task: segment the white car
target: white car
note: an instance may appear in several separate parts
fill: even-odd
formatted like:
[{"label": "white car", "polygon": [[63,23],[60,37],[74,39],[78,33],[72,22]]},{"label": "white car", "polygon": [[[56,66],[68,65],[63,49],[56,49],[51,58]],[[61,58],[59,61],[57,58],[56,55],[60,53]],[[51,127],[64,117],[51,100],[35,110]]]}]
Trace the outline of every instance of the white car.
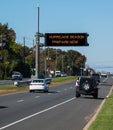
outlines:
[{"label": "white car", "polygon": [[30,84],[29,87],[29,92],[37,91],[41,91],[48,92],[49,91],[49,87],[45,79],[33,79]]}]

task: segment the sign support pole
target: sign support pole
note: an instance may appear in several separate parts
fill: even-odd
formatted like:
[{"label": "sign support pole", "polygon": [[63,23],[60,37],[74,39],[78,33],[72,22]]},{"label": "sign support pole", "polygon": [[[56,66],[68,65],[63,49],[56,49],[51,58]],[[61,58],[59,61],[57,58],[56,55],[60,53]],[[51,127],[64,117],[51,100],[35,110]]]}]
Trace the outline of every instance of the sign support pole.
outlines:
[{"label": "sign support pole", "polygon": [[36,70],[35,74],[36,78],[39,78],[40,68],[40,38],[39,33],[40,35],[39,30],[39,11],[40,9],[38,5],[38,28],[37,26],[38,30],[37,29],[38,32],[36,34],[36,62],[35,60],[36,64]]}]

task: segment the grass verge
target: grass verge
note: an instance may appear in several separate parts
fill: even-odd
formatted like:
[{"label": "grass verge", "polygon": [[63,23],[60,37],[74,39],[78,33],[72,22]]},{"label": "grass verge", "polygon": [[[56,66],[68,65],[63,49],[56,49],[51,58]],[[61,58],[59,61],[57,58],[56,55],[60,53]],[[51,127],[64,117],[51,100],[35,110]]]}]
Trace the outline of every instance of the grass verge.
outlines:
[{"label": "grass verge", "polygon": [[88,129],[89,130],[113,130],[113,91],[111,94],[106,100],[101,110],[97,116],[95,120]]},{"label": "grass verge", "polygon": [[68,77],[63,77],[53,78],[52,80],[52,84],[50,85],[55,85],[68,82],[73,81],[76,79],[76,76],[66,76]]},{"label": "grass verge", "polygon": [[23,91],[27,91],[28,90],[28,86],[23,86],[17,87],[14,85],[1,85],[0,88],[0,95],[2,95],[6,94],[19,92]]}]

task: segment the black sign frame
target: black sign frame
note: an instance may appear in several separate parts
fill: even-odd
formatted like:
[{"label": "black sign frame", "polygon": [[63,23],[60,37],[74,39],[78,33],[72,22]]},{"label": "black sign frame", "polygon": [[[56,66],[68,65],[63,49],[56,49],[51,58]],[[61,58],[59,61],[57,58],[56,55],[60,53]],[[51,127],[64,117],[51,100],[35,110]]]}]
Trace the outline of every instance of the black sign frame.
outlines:
[{"label": "black sign frame", "polygon": [[89,46],[89,44],[87,42],[87,37],[90,35],[86,33],[45,33],[45,46]]}]

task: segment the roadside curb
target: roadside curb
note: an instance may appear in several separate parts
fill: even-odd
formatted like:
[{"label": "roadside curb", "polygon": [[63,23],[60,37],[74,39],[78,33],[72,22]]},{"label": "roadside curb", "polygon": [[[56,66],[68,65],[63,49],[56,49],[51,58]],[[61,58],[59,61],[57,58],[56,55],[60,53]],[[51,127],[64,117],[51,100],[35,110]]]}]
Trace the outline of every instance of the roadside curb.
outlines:
[{"label": "roadside curb", "polygon": [[104,100],[102,102],[94,115],[90,120],[85,126],[83,129],[84,130],[88,130],[89,127],[93,122],[96,118],[101,109],[105,102],[108,97],[109,97],[113,90],[113,86],[112,86],[107,96],[106,95],[106,99],[105,97]]}]

